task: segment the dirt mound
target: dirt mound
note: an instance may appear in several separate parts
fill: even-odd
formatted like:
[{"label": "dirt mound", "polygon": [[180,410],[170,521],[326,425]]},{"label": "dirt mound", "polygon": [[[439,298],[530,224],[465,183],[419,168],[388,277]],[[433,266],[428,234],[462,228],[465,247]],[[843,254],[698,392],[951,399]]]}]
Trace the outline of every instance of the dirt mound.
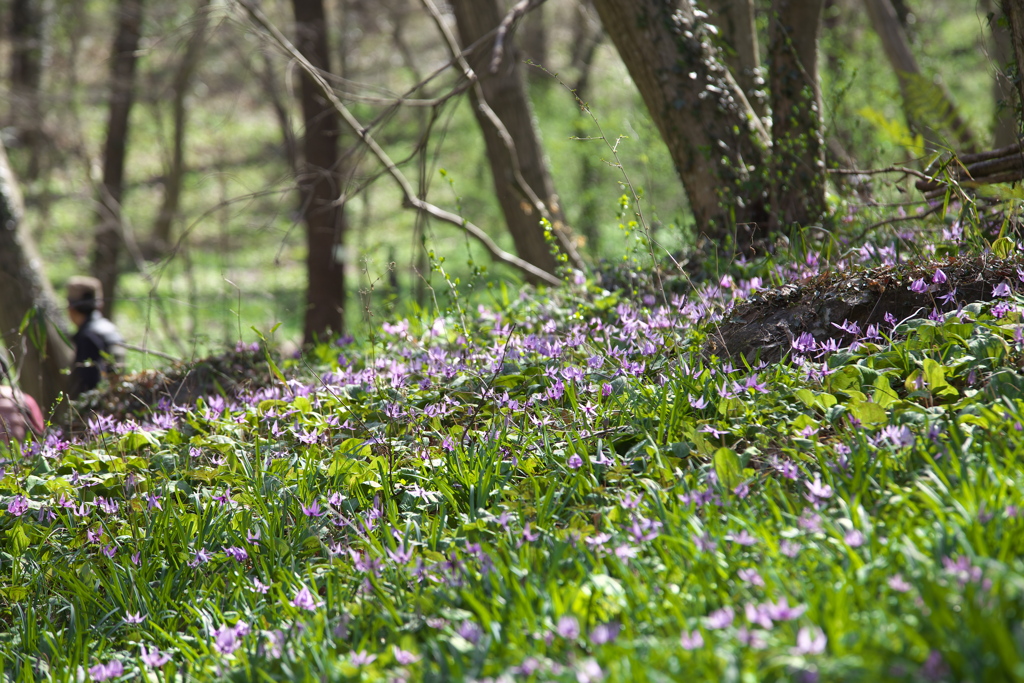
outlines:
[{"label": "dirt mound", "polygon": [[163,370],[149,370],[119,377],[104,388],[83,395],[74,405],[75,422],[83,426],[87,417],[96,414],[109,415],[119,420],[142,417],[163,402],[167,404],[188,405],[205,396],[235,397],[243,393],[270,386],[277,381],[270,369],[262,349],[245,348],[233,350],[192,362],[176,364]]}]

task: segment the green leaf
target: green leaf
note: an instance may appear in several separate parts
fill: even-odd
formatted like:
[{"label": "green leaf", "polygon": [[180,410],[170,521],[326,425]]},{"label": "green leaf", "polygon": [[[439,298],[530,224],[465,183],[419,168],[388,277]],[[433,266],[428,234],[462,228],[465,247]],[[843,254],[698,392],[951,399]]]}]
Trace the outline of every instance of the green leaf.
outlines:
[{"label": "green leaf", "polygon": [[735,451],[727,447],[721,447],[715,453],[713,459],[716,474],[723,487],[730,490],[734,488],[739,484],[741,469],[741,464],[738,456]]},{"label": "green leaf", "polygon": [[872,425],[886,423],[888,419],[886,412],[883,407],[874,402],[866,401],[859,401],[849,403],[849,409],[852,415],[864,425]]},{"label": "green leaf", "polygon": [[122,436],[119,442],[120,448],[125,451],[134,451],[144,446],[148,445],[155,448],[159,446],[159,442],[151,433],[144,431],[132,431]]},{"label": "green leaf", "polygon": [[1009,258],[1014,253],[1015,247],[1014,243],[1008,237],[1001,237],[994,241],[992,245],[991,250],[998,258],[1003,259]]},{"label": "green leaf", "polygon": [[886,375],[880,375],[874,380],[875,391],[872,398],[873,402],[884,408],[899,400],[899,396],[892,388]]}]

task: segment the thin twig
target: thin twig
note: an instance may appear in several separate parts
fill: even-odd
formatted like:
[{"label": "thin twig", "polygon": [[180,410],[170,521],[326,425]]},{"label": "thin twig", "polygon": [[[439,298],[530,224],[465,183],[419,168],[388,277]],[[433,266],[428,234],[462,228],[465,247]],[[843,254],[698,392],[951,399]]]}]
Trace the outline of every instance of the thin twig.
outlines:
[{"label": "thin twig", "polygon": [[901,173],[914,176],[931,182],[935,182],[937,178],[917,170],[902,166],[892,166],[880,169],[856,170],[858,169],[827,169],[826,173],[838,175],[875,175],[889,173]]},{"label": "thin twig", "polygon": [[867,226],[863,229],[850,242],[856,244],[866,237],[868,233],[877,228],[892,224],[909,220],[920,219],[924,218],[934,213],[940,209],[942,205],[938,205],[931,208],[927,211],[915,215],[899,216],[893,217],[883,220],[877,222]]}]

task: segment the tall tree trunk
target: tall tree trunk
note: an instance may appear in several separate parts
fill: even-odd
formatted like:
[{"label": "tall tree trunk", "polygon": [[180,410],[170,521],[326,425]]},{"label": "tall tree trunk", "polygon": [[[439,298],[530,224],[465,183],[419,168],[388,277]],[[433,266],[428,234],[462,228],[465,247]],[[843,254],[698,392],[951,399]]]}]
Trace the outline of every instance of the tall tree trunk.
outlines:
[{"label": "tall tree trunk", "polygon": [[911,50],[908,38],[891,0],[864,0],[873,28],[882,41],[884,51],[898,79],[904,111],[909,127],[923,136],[927,149],[939,150],[954,146],[961,153],[975,150],[977,145],[967,123],[960,115],[950,93],[944,86],[929,79],[921,71]]},{"label": "tall tree trunk", "polygon": [[723,60],[744,92],[754,111],[763,119],[767,110],[767,97],[764,89],[765,85],[762,75],[756,26],[754,0],[707,0],[707,6],[712,12],[711,21],[720,29],[720,37],[726,48],[723,52]]},{"label": "tall tree trunk", "polygon": [[[11,169],[3,145],[0,141],[0,292],[0,336],[18,374],[22,390],[36,399],[45,412],[50,410],[65,387],[67,378],[60,371],[71,363],[71,353],[62,336],[62,313],[51,288],[42,271],[42,263],[22,221],[23,209],[16,179]],[[22,329],[23,321],[28,321],[27,328]]]},{"label": "tall tree trunk", "polygon": [[[343,207],[333,203],[340,195],[340,162],[338,150],[339,124],[337,113],[309,75],[303,72],[301,79],[301,101],[305,127],[303,143],[304,158],[299,178],[307,240],[307,270],[308,284],[304,322],[304,340],[307,344],[326,337],[331,333],[340,334],[344,329],[345,288],[344,264],[339,257],[345,237],[346,225]],[[296,24],[296,47],[313,66],[324,72],[330,72],[326,17],[322,0],[292,0]]]},{"label": "tall tree trunk", "polygon": [[172,242],[172,227],[178,213],[185,170],[185,136],[187,128],[187,114],[186,101],[206,38],[206,31],[208,24],[208,10],[211,0],[199,0],[193,18],[193,31],[187,42],[184,54],[174,74],[172,85],[172,106],[173,128],[172,155],[170,166],[167,170],[161,207],[155,221],[151,238],[151,252],[158,255],[167,252]]},{"label": "tall tree trunk", "polygon": [[608,34],[613,41],[662,136],[686,190],[698,233],[720,242],[737,226],[742,226],[737,238],[741,248],[767,227],[765,170],[769,141],[766,131],[714,46],[705,20],[696,14],[690,0],[594,0],[595,5]]},{"label": "tall tree trunk", "polygon": [[994,117],[994,149],[1001,149],[1017,142],[1018,127],[1016,118],[1017,104],[1017,95],[1012,81],[1008,76],[1006,71],[1009,65],[1014,62],[1014,50],[1008,27],[1008,21],[1002,11],[993,0],[982,0],[981,6],[988,18],[990,37],[990,61],[995,63],[993,83]]},{"label": "tall tree trunk", "polygon": [[774,0],[769,26],[769,46],[773,148],[771,158],[771,212],[773,230],[795,225],[807,225],[818,221],[825,213],[825,168],[821,95],[817,64],[819,34],[824,0]]},{"label": "tall tree trunk", "polygon": [[11,122],[16,128],[20,144],[29,150],[29,160],[26,175],[30,180],[37,178],[40,168],[40,156],[42,152],[42,111],[40,100],[45,42],[44,29],[44,11],[41,0],[12,0],[10,13],[11,65],[10,81],[11,87],[10,114]]},{"label": "tall tree trunk", "polygon": [[[497,196],[518,254],[521,258],[550,273],[554,273],[559,263],[546,240],[539,212],[528,198],[526,188],[518,187],[515,171],[518,165],[522,180],[545,206],[552,218],[553,231],[559,247],[576,266],[580,263],[555,192],[523,82],[518,57],[510,41],[505,42],[499,70],[493,75],[489,69],[494,42],[492,37],[481,42],[471,54],[466,55],[468,63],[478,77],[483,100],[471,89],[470,96],[484,139]],[[499,26],[503,16],[496,0],[452,0],[451,5],[455,15],[461,43],[465,47],[475,43]],[[511,139],[510,146],[488,115],[484,104],[499,118]]]},{"label": "tall tree trunk", "polygon": [[1017,86],[1019,98],[1018,103],[1022,109],[1017,110],[1018,121],[1024,121],[1024,4],[1019,0],[1001,0],[1001,6],[1004,14],[1007,18],[1010,30],[1010,37],[1014,53],[1014,63],[1016,67],[1015,82]]},{"label": "tall tree trunk", "polygon": [[121,207],[124,182],[124,169],[129,131],[129,119],[135,96],[135,76],[137,64],[137,54],[141,33],[143,0],[119,0],[117,7],[117,26],[111,58],[111,88],[109,98],[109,114],[103,161],[103,175],[98,200],[99,208],[93,253],[92,272],[102,283],[105,299],[104,308],[108,317],[112,317],[117,296],[117,283],[120,272],[119,263],[123,238]]}]

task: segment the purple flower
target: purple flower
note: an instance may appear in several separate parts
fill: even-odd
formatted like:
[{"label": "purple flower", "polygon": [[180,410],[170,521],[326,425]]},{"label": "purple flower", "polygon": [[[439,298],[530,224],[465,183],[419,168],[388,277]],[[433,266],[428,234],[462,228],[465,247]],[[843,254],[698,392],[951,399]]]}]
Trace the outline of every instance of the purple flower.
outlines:
[{"label": "purple flower", "polygon": [[247,624],[243,630],[224,624],[218,628],[214,629],[211,635],[213,636],[213,648],[220,654],[226,656],[232,654],[241,644],[242,631],[247,632]]},{"label": "purple flower", "polygon": [[211,559],[211,556],[206,549],[200,549],[195,552],[194,558],[187,564],[191,567],[196,567],[207,562]]},{"label": "purple flower", "polygon": [[922,293],[926,292],[928,287],[923,279],[917,279],[910,285],[909,289],[916,293]]},{"label": "purple flower", "polygon": [[817,627],[810,628],[804,627],[799,630],[797,637],[797,646],[791,649],[791,653],[796,656],[817,654],[821,654],[825,649],[827,642],[827,638],[821,629]]},{"label": "purple flower", "polygon": [[900,593],[905,593],[911,590],[911,585],[904,580],[901,574],[895,574],[887,580],[888,586],[893,590]]},{"label": "purple flower", "polygon": [[693,535],[692,539],[697,550],[701,552],[712,552],[716,549],[717,545],[715,541],[711,539],[710,534],[705,533],[699,536],[695,534]]},{"label": "purple flower", "polygon": [[707,627],[711,629],[723,629],[729,627],[733,622],[736,613],[732,607],[728,606],[712,612],[706,617]]},{"label": "purple flower", "polygon": [[151,493],[147,493],[146,497],[147,499],[147,508],[150,510],[154,509],[162,510],[162,506],[160,501],[160,497]]},{"label": "purple flower", "polygon": [[795,558],[802,548],[800,544],[785,538],[780,544],[780,552],[784,555],[790,558]]},{"label": "purple flower", "polygon": [[600,624],[593,629],[590,634],[590,641],[596,645],[600,645],[612,642],[616,639],[621,628],[621,626],[617,621],[605,624]]},{"label": "purple flower", "polygon": [[754,546],[757,542],[757,538],[753,536],[744,528],[740,533],[734,536],[727,536],[726,539],[743,546]]},{"label": "purple flower", "polygon": [[145,621],[146,617],[139,612],[135,613],[126,613],[126,614],[123,620],[126,624],[133,625],[141,624]]},{"label": "purple flower", "polygon": [[741,580],[754,586],[765,586],[764,580],[756,570],[752,568],[743,568],[736,573]]},{"label": "purple flower", "polygon": [[854,336],[859,336],[861,333],[861,329],[858,323],[849,321],[845,318],[842,325],[834,323],[832,325],[845,332]]},{"label": "purple flower", "polygon": [[701,410],[706,407],[709,403],[702,395],[695,398],[691,397],[689,402],[692,407],[697,410]]},{"label": "purple flower", "polygon": [[566,639],[573,640],[579,637],[580,633],[579,621],[573,615],[566,615],[560,618],[556,626],[556,631],[559,636]]},{"label": "purple flower", "polygon": [[947,281],[947,277],[945,273],[940,269],[936,269],[932,279],[933,284],[943,284]]},{"label": "purple flower", "polygon": [[833,490],[831,486],[821,483],[820,474],[816,474],[814,482],[805,482],[811,496],[815,499],[827,499],[833,496]]},{"label": "purple flower", "polygon": [[683,649],[690,651],[704,647],[704,640],[699,630],[695,629],[691,632],[683,631],[680,638],[680,643]]},{"label": "purple flower", "polygon": [[148,650],[145,646],[141,646],[141,653],[140,658],[145,665],[150,668],[160,668],[170,660],[170,655],[166,653],[161,653],[160,650],[154,647]]},{"label": "purple flower", "polygon": [[583,460],[578,454],[574,454],[570,456],[567,462],[568,467],[574,470],[579,469],[583,464]]},{"label": "purple flower", "polygon": [[1003,281],[993,289],[992,296],[995,297],[1007,297],[1011,295],[1011,290],[1008,284],[1004,281]]},{"label": "purple flower", "polygon": [[239,562],[245,561],[248,557],[248,554],[246,550],[240,547],[231,546],[224,549],[225,554]]},{"label": "purple flower", "polygon": [[845,534],[844,541],[852,548],[857,548],[863,545],[866,539],[863,533],[860,530],[854,529]]},{"label": "purple flower", "polygon": [[458,635],[470,643],[475,645],[483,634],[482,630],[476,623],[467,620],[461,623],[457,631]]},{"label": "purple flower", "polygon": [[105,664],[101,663],[89,668],[88,672],[94,681],[103,681],[123,675],[124,671],[123,664],[117,660],[112,660]]},{"label": "purple flower", "polygon": [[302,513],[308,517],[314,517],[314,518],[322,516],[325,512],[321,508],[318,501],[314,500],[310,506],[300,505]]},{"label": "purple flower", "polygon": [[804,613],[807,609],[807,605],[800,605],[793,607],[789,606],[786,597],[782,597],[775,603],[765,603],[764,608],[767,612],[769,618],[775,621],[788,621],[796,619]]},{"label": "purple flower", "polygon": [[364,649],[358,652],[350,654],[350,663],[355,666],[360,667],[368,665],[377,659],[377,655],[368,654]]},{"label": "purple flower", "polygon": [[793,340],[792,345],[793,349],[799,353],[808,354],[813,353],[816,347],[816,342],[813,336],[808,332],[803,332],[800,336]]},{"label": "purple flower", "polygon": [[420,657],[411,652],[403,650],[397,646],[393,646],[393,650],[395,661],[402,666],[406,666],[419,661]]},{"label": "purple flower", "polygon": [[269,586],[263,583],[257,578],[252,578],[252,591],[262,594],[266,594],[269,590]]},{"label": "purple flower", "polygon": [[7,512],[14,516],[20,516],[26,512],[29,508],[28,500],[25,496],[19,495],[16,496],[8,503]]},{"label": "purple flower", "polygon": [[298,592],[291,602],[292,605],[308,611],[314,611],[320,606],[324,604],[323,602],[317,602],[310,591],[309,588],[304,586]]}]

